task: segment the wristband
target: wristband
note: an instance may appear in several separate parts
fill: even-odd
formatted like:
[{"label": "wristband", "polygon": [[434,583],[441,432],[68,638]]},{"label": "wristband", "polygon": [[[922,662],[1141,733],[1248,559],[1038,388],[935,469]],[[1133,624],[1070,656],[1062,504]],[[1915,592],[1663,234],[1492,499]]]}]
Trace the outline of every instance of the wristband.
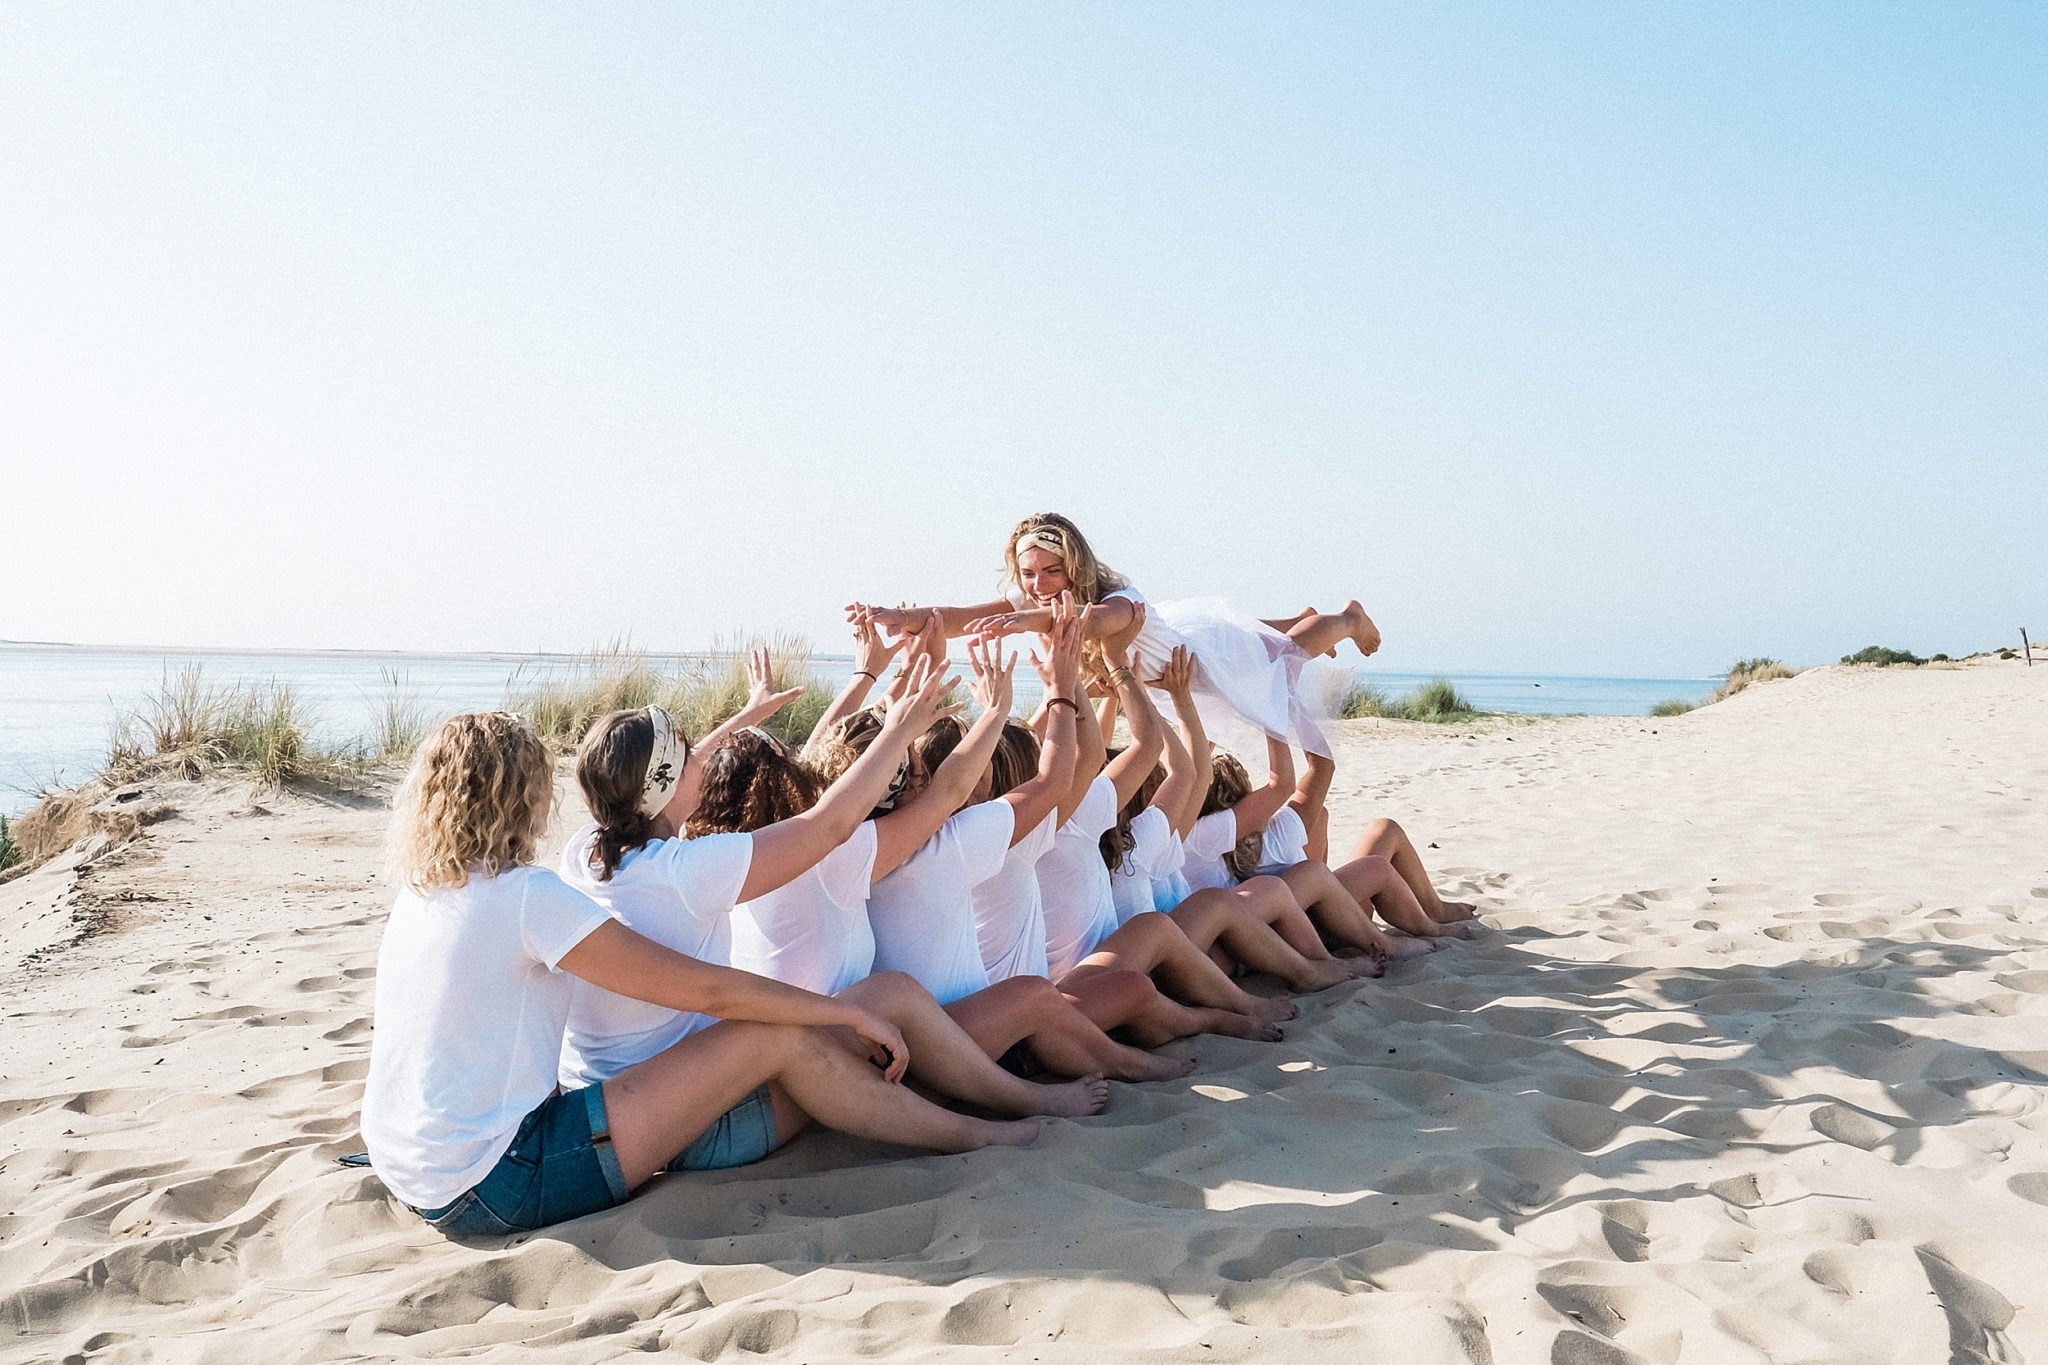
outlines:
[{"label": "wristband", "polygon": [[875,681],[879,681],[879,675],[871,671],[865,670],[856,670],[852,676],[866,676]]},{"label": "wristband", "polygon": [[1047,701],[1047,709],[1062,704],[1067,705],[1078,713],[1078,704],[1071,699],[1061,696],[1056,696]]}]

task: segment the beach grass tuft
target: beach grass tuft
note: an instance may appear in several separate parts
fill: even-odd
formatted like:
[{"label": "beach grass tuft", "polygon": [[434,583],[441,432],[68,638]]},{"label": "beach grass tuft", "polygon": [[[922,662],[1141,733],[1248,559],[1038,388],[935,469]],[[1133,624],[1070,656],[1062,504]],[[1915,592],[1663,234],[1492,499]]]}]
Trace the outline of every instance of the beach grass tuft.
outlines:
[{"label": "beach grass tuft", "polygon": [[1798,671],[1776,659],[1762,656],[1739,661],[1730,669],[1726,679],[1708,701],[1719,702],[1737,694],[1754,684],[1797,676]]},{"label": "beach grass tuft", "polygon": [[408,687],[403,671],[383,668],[380,672],[383,688],[380,706],[375,715],[371,732],[364,740],[364,756],[374,763],[401,763],[409,760],[428,732],[430,716],[425,702]]},{"label": "beach grass tuft", "polygon": [[358,759],[352,751],[325,748],[314,741],[312,711],[288,683],[272,682],[219,686],[208,681],[200,664],[194,663],[165,678],[137,709],[116,719],[105,776],[117,782],[168,774],[192,778],[221,771],[243,771],[269,787],[304,780],[333,780],[347,775]]},{"label": "beach grass tuft", "polygon": [[695,739],[739,711],[749,693],[744,664],[749,650],[768,648],[778,685],[804,687],[804,693],[763,727],[787,742],[800,745],[831,701],[832,693],[811,671],[809,645],[801,636],[746,637],[729,647],[721,643],[708,658],[667,671],[627,642],[619,639],[575,657],[566,669],[542,673],[522,668],[507,682],[506,707],[524,718],[557,751],[574,750],[595,720],[614,711],[659,705],[669,712],[683,733]]},{"label": "beach grass tuft", "polygon": [[1384,687],[1355,677],[1338,697],[1338,715],[1344,719],[1384,718],[1427,723],[1446,723],[1468,720],[1484,714],[1471,704],[1448,678],[1436,678],[1424,683],[1406,696],[1391,700]]},{"label": "beach grass tuft", "polygon": [[1686,714],[1696,709],[1697,703],[1680,699],[1672,699],[1657,703],[1651,708],[1649,715],[1654,718],[1667,718]]},{"label": "beach grass tuft", "polygon": [[1904,665],[1917,666],[1928,661],[1908,651],[1872,645],[1842,657],[1841,662],[1846,665],[1871,665],[1883,667]]},{"label": "beach grass tuft", "polygon": [[23,850],[15,840],[10,822],[5,816],[0,816],[0,871],[4,871],[22,862],[24,858]]}]

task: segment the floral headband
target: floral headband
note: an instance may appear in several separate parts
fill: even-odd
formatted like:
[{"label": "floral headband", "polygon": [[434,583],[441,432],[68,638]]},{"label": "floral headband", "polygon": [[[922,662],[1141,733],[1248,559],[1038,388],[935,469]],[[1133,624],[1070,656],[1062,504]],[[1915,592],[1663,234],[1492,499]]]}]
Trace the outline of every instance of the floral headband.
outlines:
[{"label": "floral headband", "polygon": [[653,743],[639,804],[640,812],[649,817],[657,816],[666,806],[678,784],[689,753],[688,742],[676,734],[671,718],[658,705],[646,708],[653,730]]}]

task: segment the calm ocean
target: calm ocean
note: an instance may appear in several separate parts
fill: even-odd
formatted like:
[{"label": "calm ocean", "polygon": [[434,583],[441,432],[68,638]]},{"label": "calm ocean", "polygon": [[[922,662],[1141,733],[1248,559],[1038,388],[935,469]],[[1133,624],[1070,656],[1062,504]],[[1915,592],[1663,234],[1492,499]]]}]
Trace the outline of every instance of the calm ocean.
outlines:
[{"label": "calm ocean", "polygon": [[[16,814],[28,806],[36,789],[74,783],[95,774],[103,761],[113,720],[190,662],[202,664],[208,681],[217,684],[274,680],[290,683],[317,715],[322,737],[339,742],[364,733],[391,690],[385,675],[397,674],[404,688],[441,713],[501,706],[515,670],[537,675],[565,670],[570,662],[561,658],[244,654],[185,654],[0,646],[0,813]],[[1664,699],[1702,700],[1719,679],[1650,679],[1451,674],[1452,682],[1482,710],[1535,714],[1641,715]],[[1359,671],[1395,697],[1437,674]],[[852,670],[849,657],[817,656],[813,667],[835,686]],[[1020,664],[1019,701],[1036,700],[1036,679]]]}]

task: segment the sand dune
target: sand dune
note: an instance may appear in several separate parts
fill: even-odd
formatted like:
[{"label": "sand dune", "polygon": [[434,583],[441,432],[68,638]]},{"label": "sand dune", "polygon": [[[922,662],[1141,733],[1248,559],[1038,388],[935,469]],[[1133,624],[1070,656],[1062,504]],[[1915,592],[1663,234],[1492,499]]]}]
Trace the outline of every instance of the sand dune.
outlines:
[{"label": "sand dune", "polygon": [[1397,815],[1430,849],[1442,885],[1481,902],[1489,933],[1376,981],[1310,998],[1284,1044],[1200,1039],[1190,1081],[1119,1089],[1107,1116],[1054,1124],[1036,1149],[924,1158],[817,1135],[751,1169],[665,1180],[622,1209],[502,1244],[451,1244],[393,1205],[373,1175],[335,1165],[355,1136],[383,893],[376,876],[383,807],[197,783],[150,793],[176,809],[125,851],[0,884],[6,1047],[0,1058],[0,1358],[279,1362],[467,1354],[577,1362],[660,1348],[688,1358],[1150,1360],[1682,1362],[2011,1361],[2048,1358],[2048,703],[2048,669],[1990,663],[1951,671],[1818,670],[1674,720],[1489,721],[1453,730],[1368,722],[1346,727],[1334,819],[1340,840],[1374,814]]}]

